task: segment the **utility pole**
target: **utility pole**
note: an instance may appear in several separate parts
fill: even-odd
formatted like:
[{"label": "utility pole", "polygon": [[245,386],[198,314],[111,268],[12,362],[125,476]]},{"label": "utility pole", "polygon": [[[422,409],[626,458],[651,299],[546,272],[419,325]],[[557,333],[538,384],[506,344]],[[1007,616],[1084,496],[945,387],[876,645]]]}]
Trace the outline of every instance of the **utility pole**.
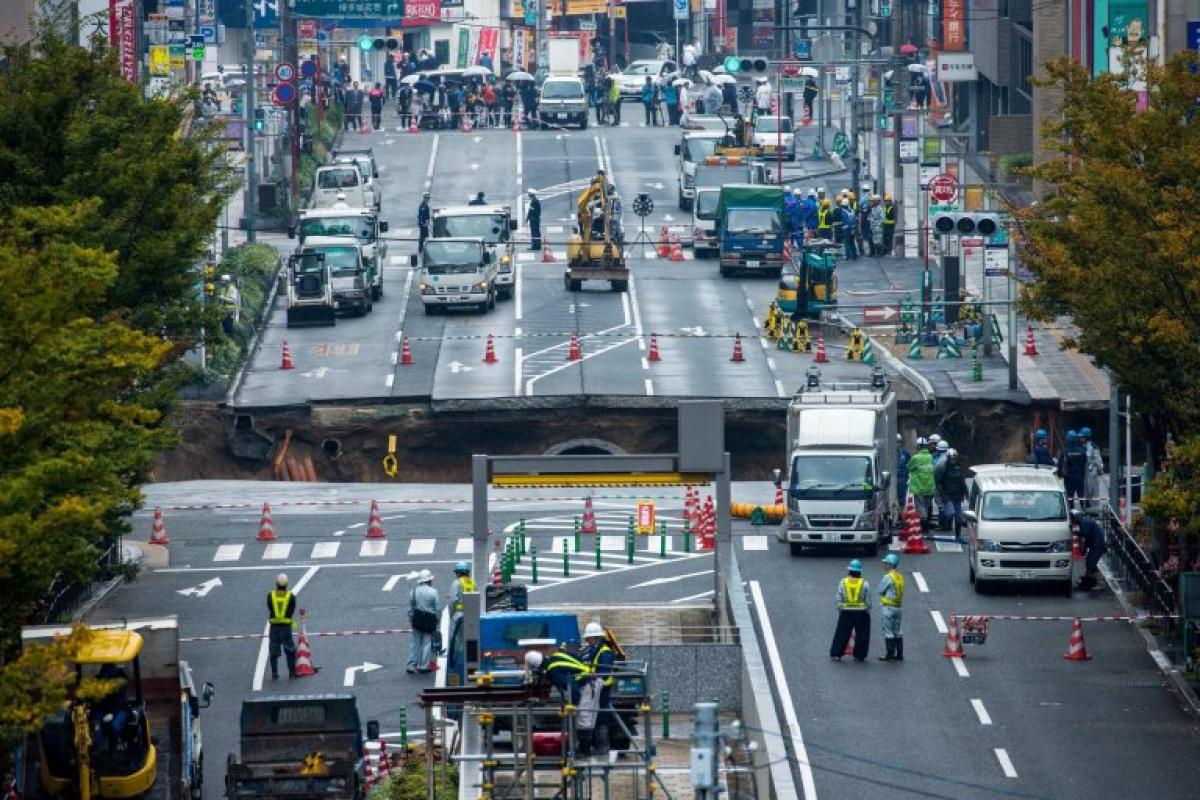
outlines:
[{"label": "utility pole", "polygon": [[[288,187],[286,201],[289,218],[294,218],[299,207],[299,188],[297,184],[297,171],[299,156],[299,92],[297,90],[295,100],[286,108],[288,138],[287,145],[283,150],[285,160],[283,165]],[[291,64],[295,71],[294,82],[298,85],[300,80],[298,57],[298,27],[293,7],[293,0],[280,0],[278,7],[280,27],[281,61]]]},{"label": "utility pole", "polygon": [[244,58],[246,62],[247,75],[243,106],[245,117],[244,123],[245,133],[245,181],[243,211],[246,221],[246,241],[253,244],[256,240],[255,230],[256,222],[258,181],[255,155],[256,143],[256,132],[254,128],[256,91],[255,59],[254,4],[248,0],[244,3],[245,13],[246,35]]},{"label": "utility pole", "polygon": [[[831,101],[829,97],[829,83],[826,70],[822,67],[820,73],[818,117],[818,146],[822,154],[826,153],[825,136],[825,129],[829,122],[831,114]],[[818,18],[820,26],[826,26],[830,24],[825,15],[825,0],[818,0]],[[825,50],[824,34],[822,34],[822,50]],[[815,53],[814,60],[818,60]],[[825,52],[826,56],[831,55]]]},{"label": "utility pole", "polygon": [[547,0],[533,0],[537,13],[537,18],[535,32],[535,77],[540,78],[549,67],[543,49],[545,45],[546,29]]},{"label": "utility pole", "polygon": [[851,106],[850,115],[852,170],[851,186],[854,192],[859,192],[861,173],[861,160],[859,152],[859,122],[860,102],[859,98],[862,54],[860,29],[863,23],[862,5],[865,0],[848,0],[853,3],[854,15],[854,27],[852,31],[853,53],[853,63],[851,69]]}]

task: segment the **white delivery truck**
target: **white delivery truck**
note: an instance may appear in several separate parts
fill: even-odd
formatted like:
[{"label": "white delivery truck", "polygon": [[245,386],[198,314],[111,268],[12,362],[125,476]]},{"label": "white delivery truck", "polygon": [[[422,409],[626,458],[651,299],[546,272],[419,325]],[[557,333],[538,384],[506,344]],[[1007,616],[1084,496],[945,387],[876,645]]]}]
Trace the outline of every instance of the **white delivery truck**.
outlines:
[{"label": "white delivery truck", "polygon": [[892,536],[899,514],[895,485],[897,454],[897,400],[882,371],[877,368],[869,383],[833,383],[822,385],[817,378],[793,397],[787,411],[786,471],[776,471],[777,484],[785,478],[786,515],[777,534],[780,541],[789,543],[792,555],[801,555],[805,549],[849,545],[865,548],[872,556]]}]

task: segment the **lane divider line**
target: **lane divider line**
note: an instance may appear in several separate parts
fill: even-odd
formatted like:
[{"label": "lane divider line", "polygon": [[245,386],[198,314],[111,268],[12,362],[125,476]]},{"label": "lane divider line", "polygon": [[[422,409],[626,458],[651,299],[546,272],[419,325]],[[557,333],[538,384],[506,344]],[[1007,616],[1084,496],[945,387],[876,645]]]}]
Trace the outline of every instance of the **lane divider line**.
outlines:
[{"label": "lane divider line", "polygon": [[952,663],[959,677],[964,678],[969,678],[970,675],[963,658],[956,656],[951,658]]},{"label": "lane divider line", "polygon": [[981,725],[988,726],[993,725],[992,720],[983,703],[982,699],[978,698],[972,698],[970,702],[978,718]]},{"label": "lane divider line", "polygon": [[939,634],[946,635],[948,634],[948,629],[945,621],[940,611],[936,610],[930,610],[930,614],[937,629]]},{"label": "lane divider line", "polygon": [[929,588],[927,583],[922,573],[914,571],[912,574],[913,579],[921,593],[929,593]]},{"label": "lane divider line", "polygon": [[1005,748],[995,748],[994,752],[999,762],[1005,777],[1010,778],[1017,778],[1018,774]]}]

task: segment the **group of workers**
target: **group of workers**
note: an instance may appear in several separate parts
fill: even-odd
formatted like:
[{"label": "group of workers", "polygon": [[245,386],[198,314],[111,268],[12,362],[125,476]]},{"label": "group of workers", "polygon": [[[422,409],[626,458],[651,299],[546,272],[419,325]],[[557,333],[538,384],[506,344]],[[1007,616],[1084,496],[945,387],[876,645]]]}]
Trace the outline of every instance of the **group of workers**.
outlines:
[{"label": "group of workers", "polygon": [[612,726],[619,724],[611,703],[611,694],[615,681],[615,667],[617,656],[611,635],[598,621],[593,620],[586,625],[583,634],[584,646],[576,650],[565,644],[534,646],[525,653],[525,665],[534,675],[545,679],[559,692],[562,702],[576,707],[580,712],[577,727],[579,738],[575,751],[582,757],[593,756],[607,758],[610,748]]},{"label": "group of workers", "polygon": [[1100,480],[1104,470],[1103,458],[1099,448],[1093,440],[1092,429],[1083,426],[1079,431],[1067,430],[1065,437],[1065,444],[1056,458],[1051,451],[1048,431],[1040,428],[1035,431],[1033,451],[1029,459],[1031,463],[1055,467],[1057,474],[1063,479],[1068,499],[1094,499],[1100,497]]},{"label": "group of workers", "polygon": [[[871,603],[871,586],[863,576],[863,565],[859,559],[852,559],[847,568],[847,575],[839,581],[834,600],[839,612],[834,635],[830,649],[830,657],[838,662],[846,655],[853,636],[852,656],[859,662],[865,661],[869,654],[871,631],[870,613]],[[904,659],[903,637],[901,625],[905,585],[905,579],[898,569],[900,559],[897,554],[891,553],[882,559],[883,574],[877,592],[880,598],[881,612],[881,630],[885,643],[885,654],[878,658],[882,661],[900,661]]]},{"label": "group of workers", "polygon": [[845,188],[836,198],[827,195],[825,187],[818,187],[803,194],[792,187],[785,187],[784,208],[789,229],[796,244],[801,244],[806,240],[824,240],[843,245],[846,260],[855,260],[861,255],[880,257],[890,255],[893,249],[896,221],[896,209],[891,194],[870,194],[870,184],[863,183],[861,195]]},{"label": "group of workers", "polygon": [[961,541],[964,501],[967,497],[966,470],[957,451],[939,434],[933,433],[927,437],[919,436],[916,440],[916,453],[911,453],[905,448],[903,436],[898,433],[897,484],[899,498],[911,493],[914,506],[921,520],[922,532],[929,532],[935,511],[940,531],[954,530],[956,540]]}]

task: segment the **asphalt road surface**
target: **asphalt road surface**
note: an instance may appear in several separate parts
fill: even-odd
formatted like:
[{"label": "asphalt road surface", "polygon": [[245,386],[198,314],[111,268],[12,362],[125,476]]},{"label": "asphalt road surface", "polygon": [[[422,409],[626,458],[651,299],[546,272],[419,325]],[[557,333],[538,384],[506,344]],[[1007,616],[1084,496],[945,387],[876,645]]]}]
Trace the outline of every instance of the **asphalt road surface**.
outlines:
[{"label": "asphalt road surface", "polygon": [[[655,210],[646,220],[646,233],[654,240],[663,225],[686,236],[690,233],[691,213],[679,211],[676,159],[672,152],[680,129],[631,127],[525,131],[491,130],[411,134],[397,130],[391,117],[389,131],[349,135],[348,146],[372,145],[381,168],[384,219],[390,223],[384,298],[366,318],[341,318],[335,327],[286,329],[283,298],[277,299],[258,349],[233,400],[238,407],[270,407],[345,399],[461,401],[499,397],[521,398],[566,396],[784,398],[801,383],[813,356],[778,352],[757,337],[777,281],[764,277],[721,278],[715,259],[696,260],[687,248],[682,263],[656,258],[653,246],[630,248],[632,276],[628,293],[612,293],[606,284],[585,283],[583,292],[567,293],[561,279],[576,197],[599,168],[605,169],[624,197],[626,239],[632,243],[640,231],[631,200],[644,191],[654,200]],[[427,317],[417,296],[408,257],[416,248],[416,212],[422,191],[430,190],[433,206],[465,203],[481,190],[490,202],[510,204],[523,220],[525,191],[535,189],[542,202],[542,233],[556,255],[556,263],[543,263],[541,253],[527,250],[528,230],[520,229],[516,296],[484,315],[457,312]],[[860,261],[839,269],[848,285],[879,284],[877,267]],[[868,367],[846,363],[837,353],[823,370],[826,378],[865,377]],[[286,372],[278,370],[282,341],[289,343],[296,369]],[[583,358],[575,362],[566,359],[571,332],[580,335]],[[483,364],[486,335],[494,335],[498,364]],[[649,335],[657,333],[662,362],[647,362]],[[409,336],[414,365],[398,365],[404,335]],[[731,363],[736,334],[743,336],[744,363]],[[835,176],[818,179],[833,188],[846,181]]]}]

